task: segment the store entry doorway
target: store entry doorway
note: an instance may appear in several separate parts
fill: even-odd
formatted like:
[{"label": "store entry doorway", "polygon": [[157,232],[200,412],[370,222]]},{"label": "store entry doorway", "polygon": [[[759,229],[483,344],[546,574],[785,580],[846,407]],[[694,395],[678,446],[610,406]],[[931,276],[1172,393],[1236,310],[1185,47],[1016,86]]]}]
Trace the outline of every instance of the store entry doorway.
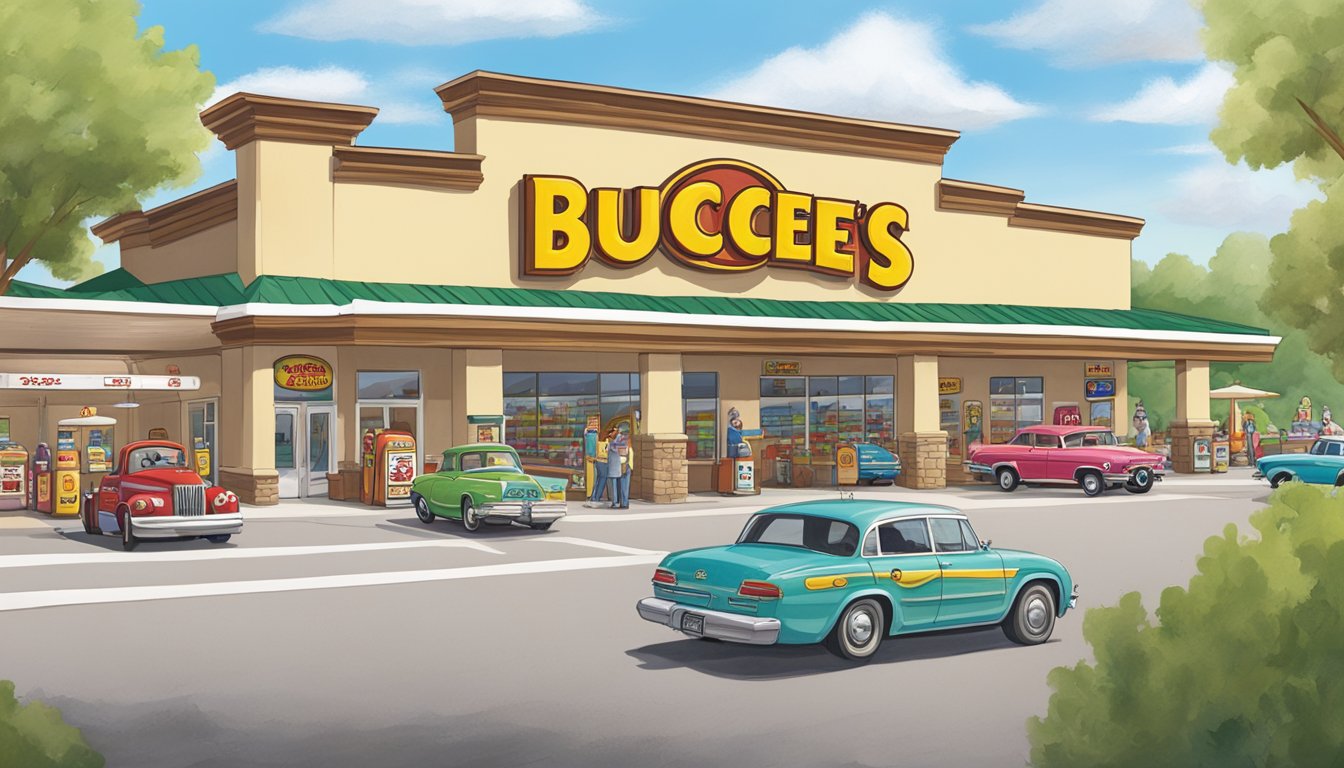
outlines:
[{"label": "store entry doorway", "polygon": [[280,498],[301,498],[326,496],[328,489],[327,474],[331,471],[335,422],[335,406],[330,404],[287,404],[275,406],[275,465],[279,476],[278,491]]}]

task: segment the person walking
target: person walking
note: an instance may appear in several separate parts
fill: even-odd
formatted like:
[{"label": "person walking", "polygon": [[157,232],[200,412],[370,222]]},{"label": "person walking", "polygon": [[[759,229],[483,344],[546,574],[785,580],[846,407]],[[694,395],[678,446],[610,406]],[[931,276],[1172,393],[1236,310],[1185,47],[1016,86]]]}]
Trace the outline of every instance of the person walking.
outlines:
[{"label": "person walking", "polygon": [[597,507],[608,493],[608,462],[609,442],[611,431],[607,433],[598,435],[594,457],[588,459],[593,462],[593,472],[594,478],[588,502],[585,507]]},{"label": "person walking", "polygon": [[623,446],[628,452],[628,439],[614,427],[608,432],[607,473],[609,486],[608,493],[612,508],[620,508],[620,490],[622,477],[621,475],[624,464],[621,454]]}]

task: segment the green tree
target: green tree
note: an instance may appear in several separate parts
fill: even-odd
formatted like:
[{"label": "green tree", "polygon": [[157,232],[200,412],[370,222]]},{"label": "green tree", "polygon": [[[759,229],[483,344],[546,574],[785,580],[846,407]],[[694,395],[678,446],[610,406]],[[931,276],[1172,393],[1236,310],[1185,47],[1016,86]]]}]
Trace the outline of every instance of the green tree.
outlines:
[{"label": "green tree", "polygon": [[97,272],[84,222],[87,218],[111,215],[138,207],[138,199],[162,185],[189,182],[201,173],[196,153],[207,147],[211,137],[197,119],[197,107],[210,96],[215,78],[200,71],[196,47],[165,52],[162,27],[138,32],[136,17],[140,6],[133,0],[6,0],[0,4],[0,295],[4,294],[20,269],[34,260],[43,262],[58,279],[77,279]]},{"label": "green tree", "polygon": [[[1269,240],[1258,234],[1236,233],[1226,238],[1205,268],[1185,256],[1171,253],[1152,268],[1139,261],[1133,262],[1131,287],[1133,306],[1191,314],[1268,328],[1283,338],[1272,363],[1214,363],[1211,368],[1211,385],[1216,388],[1238,382],[1280,393],[1282,398],[1261,401],[1272,422],[1287,430],[1299,398],[1309,394],[1316,408],[1329,404],[1335,413],[1344,413],[1344,386],[1332,373],[1330,359],[1311,350],[1310,331],[1300,330],[1275,316],[1266,315],[1259,304],[1269,282],[1267,275],[1273,260]],[[1175,412],[1174,368],[1171,362],[1144,363],[1129,365],[1129,388],[1131,399],[1143,399],[1153,430],[1164,430]],[[1227,401],[1213,401],[1211,413],[1216,420],[1226,419]],[[1262,431],[1269,425],[1257,422]]]},{"label": "green tree", "polygon": [[1344,378],[1344,300],[1337,288],[1344,280],[1344,190],[1344,143],[1338,135],[1344,120],[1344,3],[1315,0],[1265,0],[1251,4],[1241,0],[1204,0],[1204,42],[1208,58],[1232,63],[1237,81],[1224,98],[1219,123],[1210,136],[1231,163],[1245,160],[1251,168],[1266,168],[1292,162],[1299,177],[1318,180],[1326,200],[1312,203],[1292,216],[1290,231],[1271,242],[1274,259],[1269,271],[1270,283],[1260,303],[1267,313],[1307,332],[1309,347],[1332,358],[1336,378]]},{"label": "green tree", "polygon": [[104,764],[104,758],[88,746],[78,729],[65,723],[58,709],[39,702],[20,704],[14,695],[15,685],[10,681],[0,681],[0,768],[101,768]]},{"label": "green tree", "polygon": [[1338,766],[1344,763],[1344,499],[1312,486],[1292,482],[1273,494],[1270,505],[1250,517],[1259,538],[1241,537],[1233,524],[1207,541],[1189,586],[1164,589],[1153,624],[1137,593],[1125,594],[1116,606],[1088,610],[1082,629],[1097,661],[1053,669],[1048,679],[1053,690],[1046,717],[1028,720],[1032,765],[1042,768],[1059,766],[1221,768],[1228,766]]}]

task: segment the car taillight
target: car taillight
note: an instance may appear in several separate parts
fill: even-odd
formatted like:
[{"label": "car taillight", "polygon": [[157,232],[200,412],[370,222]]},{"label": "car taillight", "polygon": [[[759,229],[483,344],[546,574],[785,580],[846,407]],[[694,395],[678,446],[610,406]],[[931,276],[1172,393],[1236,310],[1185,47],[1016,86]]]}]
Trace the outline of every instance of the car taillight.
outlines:
[{"label": "car taillight", "polygon": [[670,570],[662,568],[656,568],[652,581],[656,583],[675,585],[677,581],[675,573]]},{"label": "car taillight", "polygon": [[782,596],[782,592],[778,586],[770,583],[761,581],[746,580],[741,583],[737,594],[744,596],[766,598],[778,598]]}]

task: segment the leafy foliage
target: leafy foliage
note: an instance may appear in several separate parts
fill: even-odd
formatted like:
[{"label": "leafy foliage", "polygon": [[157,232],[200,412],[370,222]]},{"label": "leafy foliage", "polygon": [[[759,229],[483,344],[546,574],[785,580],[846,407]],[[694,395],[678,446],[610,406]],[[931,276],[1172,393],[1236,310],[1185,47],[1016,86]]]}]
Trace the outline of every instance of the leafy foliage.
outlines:
[{"label": "leafy foliage", "polygon": [[1084,620],[1084,636],[1093,647],[1096,663],[1057,668],[1048,675],[1053,692],[1046,717],[1028,721],[1033,765],[1043,768],[1058,766],[1210,766],[1336,766],[1344,764],[1344,499],[1312,486],[1292,482],[1275,493],[1269,506],[1250,517],[1259,539],[1240,538],[1234,525],[1207,541],[1188,588],[1166,588],[1152,624],[1137,592],[1124,595],[1117,606],[1089,609]]},{"label": "leafy foliage", "polygon": [[211,138],[197,118],[197,107],[210,96],[215,78],[199,71],[196,47],[164,52],[163,29],[156,27],[139,33],[135,16],[140,9],[135,0],[5,0],[0,6],[0,179],[0,293],[4,293],[17,271],[32,259],[43,261],[58,278],[75,279],[97,272],[84,220],[137,208],[139,197],[169,182],[188,182],[201,172],[196,153],[206,148]]},{"label": "leafy foliage", "polygon": [[[1327,199],[1312,203],[1292,216],[1290,232],[1273,238],[1271,280],[1261,305],[1265,312],[1307,332],[1308,346],[1332,359],[1336,378],[1344,379],[1344,298],[1337,289],[1344,277],[1344,171],[1344,159],[1340,153],[1339,133],[1344,124],[1344,3],[1315,0],[1264,0],[1253,4],[1238,0],[1206,0],[1203,5],[1206,27],[1203,38],[1209,58],[1234,64],[1236,83],[1224,98],[1219,123],[1210,136],[1232,163],[1243,159],[1254,169],[1292,162],[1299,177],[1318,179]],[[1320,115],[1320,127],[1308,116],[1307,108]],[[1334,134],[1335,148],[1324,134]]]},{"label": "leafy foliage", "polygon": [[[1133,261],[1131,286],[1133,306],[1197,315],[1268,328],[1284,337],[1271,363],[1213,363],[1211,369],[1211,387],[1218,388],[1240,380],[1243,384],[1280,393],[1282,398],[1258,401],[1275,424],[1286,431],[1301,395],[1309,395],[1317,409],[1328,403],[1334,413],[1344,413],[1344,385],[1332,375],[1330,359],[1311,350],[1311,331],[1300,330],[1261,309],[1262,298],[1267,292],[1274,261],[1267,238],[1255,234],[1235,233],[1224,240],[1206,268],[1179,254],[1170,254],[1153,267]],[[1172,362],[1160,363],[1136,363],[1129,365],[1129,388],[1131,400],[1143,399],[1153,430],[1164,430],[1175,413],[1175,376]],[[1227,419],[1227,401],[1212,401],[1212,418]],[[1268,425],[1261,420],[1256,421],[1262,432]]]},{"label": "leafy foliage", "polygon": [[0,768],[101,768],[104,764],[104,758],[89,747],[78,730],[63,721],[58,709],[39,702],[20,704],[14,695],[15,685],[10,681],[0,681]]}]

